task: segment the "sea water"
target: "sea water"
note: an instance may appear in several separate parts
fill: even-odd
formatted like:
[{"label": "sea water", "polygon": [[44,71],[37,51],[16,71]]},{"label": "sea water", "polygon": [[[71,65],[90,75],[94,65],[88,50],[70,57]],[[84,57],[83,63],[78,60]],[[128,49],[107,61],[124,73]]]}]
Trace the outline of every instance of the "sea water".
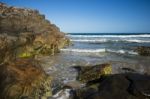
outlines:
[{"label": "sea water", "polygon": [[125,72],[121,69],[124,68],[129,68],[134,70],[139,73],[145,73],[150,74],[150,57],[148,56],[142,56],[138,54],[135,50],[138,46],[150,46],[150,34],[136,33],[68,33],[66,36],[69,38],[72,43],[72,45],[68,47],[61,49],[61,53],[49,57],[49,61],[51,61],[51,66],[46,69],[48,70],[50,74],[54,74],[55,78],[61,82],[65,82],[71,80],[75,80],[76,78],[77,72],[70,67],[74,66],[91,66],[104,63],[109,63],[112,65],[113,73],[118,73]]}]

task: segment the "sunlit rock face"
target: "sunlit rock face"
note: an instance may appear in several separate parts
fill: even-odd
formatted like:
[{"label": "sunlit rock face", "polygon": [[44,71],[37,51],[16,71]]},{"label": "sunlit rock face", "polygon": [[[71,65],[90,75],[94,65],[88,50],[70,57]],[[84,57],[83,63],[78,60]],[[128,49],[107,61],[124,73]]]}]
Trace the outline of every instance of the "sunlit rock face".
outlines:
[{"label": "sunlit rock face", "polygon": [[34,99],[41,97],[46,97],[51,96],[51,78],[47,75],[45,73],[41,68],[38,62],[30,59],[17,59],[16,61],[12,62],[6,63],[0,66],[1,67],[0,72],[0,98],[3,99],[20,99],[26,97]]},{"label": "sunlit rock face", "polygon": [[[15,38],[12,40],[14,43],[14,45],[17,45],[12,49],[15,49],[16,55],[16,56],[21,57],[32,57],[38,55],[52,55],[60,51],[59,50],[59,49],[69,44],[69,40],[65,37],[64,33],[60,31],[58,27],[55,25],[50,23],[50,21],[46,20],[44,15],[41,14],[37,11],[39,10],[35,10],[24,8],[18,8],[10,6],[8,6],[2,3],[0,3],[0,36],[4,36],[5,34],[5,38],[7,41],[11,41],[9,39]],[[2,37],[1,39],[0,37],[1,41],[3,41]],[[7,42],[8,44],[13,42]]]},{"label": "sunlit rock face", "polygon": [[47,98],[51,96],[51,77],[47,75],[41,67],[39,62],[35,61],[35,60],[37,56],[50,55],[54,55],[54,54],[59,52],[59,49],[69,44],[69,39],[65,37],[64,33],[60,31],[58,27],[56,25],[52,24],[47,20],[46,20],[44,15],[40,14],[37,10],[35,10],[24,8],[20,8],[9,6],[3,3],[0,3],[0,99],[43,99]]},{"label": "sunlit rock face", "polygon": [[77,69],[79,74],[77,78],[78,80],[85,83],[86,82],[90,82],[90,81],[98,79],[105,75],[108,75],[112,73],[112,68],[111,64],[107,63],[103,64],[101,64],[93,66],[76,66],[73,68]]}]

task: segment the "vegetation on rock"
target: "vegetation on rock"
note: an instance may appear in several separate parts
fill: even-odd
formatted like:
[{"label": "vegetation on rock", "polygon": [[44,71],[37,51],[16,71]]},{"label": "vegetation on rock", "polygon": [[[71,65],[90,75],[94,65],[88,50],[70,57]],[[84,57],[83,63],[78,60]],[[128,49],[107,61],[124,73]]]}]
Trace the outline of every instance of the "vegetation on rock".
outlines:
[{"label": "vegetation on rock", "polygon": [[6,63],[0,66],[1,67],[0,72],[0,90],[0,98],[3,99],[19,99],[25,97],[33,98],[36,99],[36,97],[49,96],[51,96],[51,78],[47,75],[44,72],[39,65],[37,61],[29,59],[17,59],[16,61],[12,62]]},{"label": "vegetation on rock", "polygon": [[104,75],[110,75],[112,72],[112,68],[110,64],[106,63],[107,64],[101,64],[93,66],[75,66],[74,68],[78,70],[79,74],[78,76],[78,80],[80,80],[82,82],[87,82],[98,79]]},{"label": "vegetation on rock", "polygon": [[3,3],[0,3],[0,98],[3,99],[22,99],[27,98],[34,99],[38,99],[51,96],[51,77],[45,74],[44,70],[41,68],[40,63],[35,62],[35,56],[44,55],[53,55],[58,52],[59,52],[59,49],[69,44],[69,39],[65,37],[64,33],[62,33],[56,25],[52,24],[47,20],[46,20],[44,15],[42,15],[36,10],[29,9],[25,8],[20,8],[9,6]]},{"label": "vegetation on rock", "polygon": [[7,40],[11,40],[10,42],[4,42],[7,43],[12,43],[11,41],[13,41],[16,46],[12,46],[16,54],[20,54],[15,56],[24,57],[28,57],[38,55],[52,55],[60,51],[59,50],[59,49],[69,44],[69,39],[65,37],[64,33],[62,33],[56,25],[52,24],[47,20],[45,19],[44,15],[41,15],[37,10],[33,10],[25,8],[18,8],[10,6],[8,6],[2,3],[0,3],[0,36],[6,36]]}]

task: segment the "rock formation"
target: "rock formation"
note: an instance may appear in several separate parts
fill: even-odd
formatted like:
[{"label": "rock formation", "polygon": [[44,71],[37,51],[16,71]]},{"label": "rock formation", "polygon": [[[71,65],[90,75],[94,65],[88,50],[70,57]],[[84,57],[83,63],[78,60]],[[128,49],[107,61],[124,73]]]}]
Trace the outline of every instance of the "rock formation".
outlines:
[{"label": "rock formation", "polygon": [[137,47],[135,51],[139,53],[139,55],[146,56],[150,56],[150,47],[142,46],[138,46],[140,47]]},{"label": "rock formation", "polygon": [[34,60],[28,59],[18,59],[13,62],[10,62],[6,64],[1,65],[0,68],[0,99],[20,99],[24,98],[29,99],[38,99],[43,97],[47,97],[51,96],[51,78],[47,75],[45,73],[41,68],[38,63]]},{"label": "rock formation", "polygon": [[[5,40],[5,41],[1,43],[6,43],[14,45],[11,47],[7,45],[5,45],[11,48],[12,48],[15,53],[15,56],[22,57],[29,57],[37,55],[51,55],[60,51],[58,50],[63,47],[69,43],[69,41],[59,29],[56,25],[52,24],[47,20],[46,21],[45,16],[40,14],[37,10],[33,10],[24,8],[19,8],[8,6],[2,3],[0,3],[0,38],[1,36],[0,40],[6,39]],[[5,48],[1,48],[2,50]],[[0,46],[2,47],[3,44]]]},{"label": "rock formation", "polygon": [[63,89],[53,96],[54,98],[55,99],[55,97],[59,98],[66,97],[68,97],[64,99],[150,99],[150,76],[146,74],[141,74],[133,72],[132,71],[124,73],[116,74],[111,74],[111,65],[109,64],[100,64],[100,65],[84,67],[85,66],[81,67],[77,66],[77,68],[79,71],[79,78],[83,78],[82,79],[78,79],[78,81],[72,81],[65,84]]},{"label": "rock formation", "polygon": [[64,33],[62,33],[56,25],[52,24],[47,20],[46,20],[44,15],[42,15],[37,11],[39,10],[35,10],[24,8],[20,8],[9,6],[3,3],[0,3],[0,99],[25,99],[23,98],[38,99],[43,97],[47,97],[51,96],[51,77],[45,74],[45,73],[41,67],[40,64],[35,61],[36,56],[43,55],[54,55],[54,54],[59,52],[59,49],[69,44],[69,40],[65,37]]},{"label": "rock formation", "polygon": [[89,85],[83,88],[81,88],[77,90],[74,92],[76,95],[73,95],[79,99],[150,99],[150,76],[148,75],[133,73],[128,73],[124,74],[116,74],[107,76],[100,80]]},{"label": "rock formation", "polygon": [[80,81],[85,83],[86,81],[86,83],[91,81],[94,80],[98,79],[104,75],[108,75],[112,73],[112,69],[111,64],[105,63],[107,64],[102,64],[91,66],[74,66],[74,68],[78,70],[78,74],[79,74],[77,78],[79,81],[80,79]]}]

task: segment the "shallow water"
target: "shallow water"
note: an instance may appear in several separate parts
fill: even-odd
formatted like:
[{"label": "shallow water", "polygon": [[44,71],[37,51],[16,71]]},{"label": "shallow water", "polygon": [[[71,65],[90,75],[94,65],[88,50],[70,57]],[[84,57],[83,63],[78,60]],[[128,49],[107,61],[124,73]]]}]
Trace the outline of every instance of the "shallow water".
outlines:
[{"label": "shallow water", "polygon": [[73,46],[71,46],[65,49],[61,49],[61,53],[59,53],[53,56],[48,56],[43,59],[46,62],[43,62],[43,66],[48,74],[52,75],[54,79],[54,83],[53,86],[54,90],[60,89],[64,82],[75,80],[77,75],[77,71],[74,69],[70,67],[75,66],[92,66],[98,64],[106,63],[110,63],[112,66],[112,70],[114,74],[128,72],[122,69],[123,68],[129,68],[134,70],[139,73],[143,73],[150,74],[150,57],[142,56],[138,55],[138,53],[134,52],[134,48],[137,46],[150,46],[150,43],[144,42],[134,42],[119,41],[118,42],[112,40],[124,38],[125,39],[131,39],[128,41],[131,41],[132,38],[137,39],[150,41],[150,35],[138,35],[137,38],[135,34],[134,36],[125,35],[118,37],[117,36],[117,35],[106,36],[105,39],[111,39],[111,41],[105,42],[88,42],[89,39],[104,39],[103,36],[105,35],[101,36],[99,34],[99,37],[95,36],[90,37],[89,35],[83,35],[86,37],[83,37],[78,35],[72,36],[68,36],[72,39],[82,39],[82,38],[87,40],[87,42],[73,41]]}]

